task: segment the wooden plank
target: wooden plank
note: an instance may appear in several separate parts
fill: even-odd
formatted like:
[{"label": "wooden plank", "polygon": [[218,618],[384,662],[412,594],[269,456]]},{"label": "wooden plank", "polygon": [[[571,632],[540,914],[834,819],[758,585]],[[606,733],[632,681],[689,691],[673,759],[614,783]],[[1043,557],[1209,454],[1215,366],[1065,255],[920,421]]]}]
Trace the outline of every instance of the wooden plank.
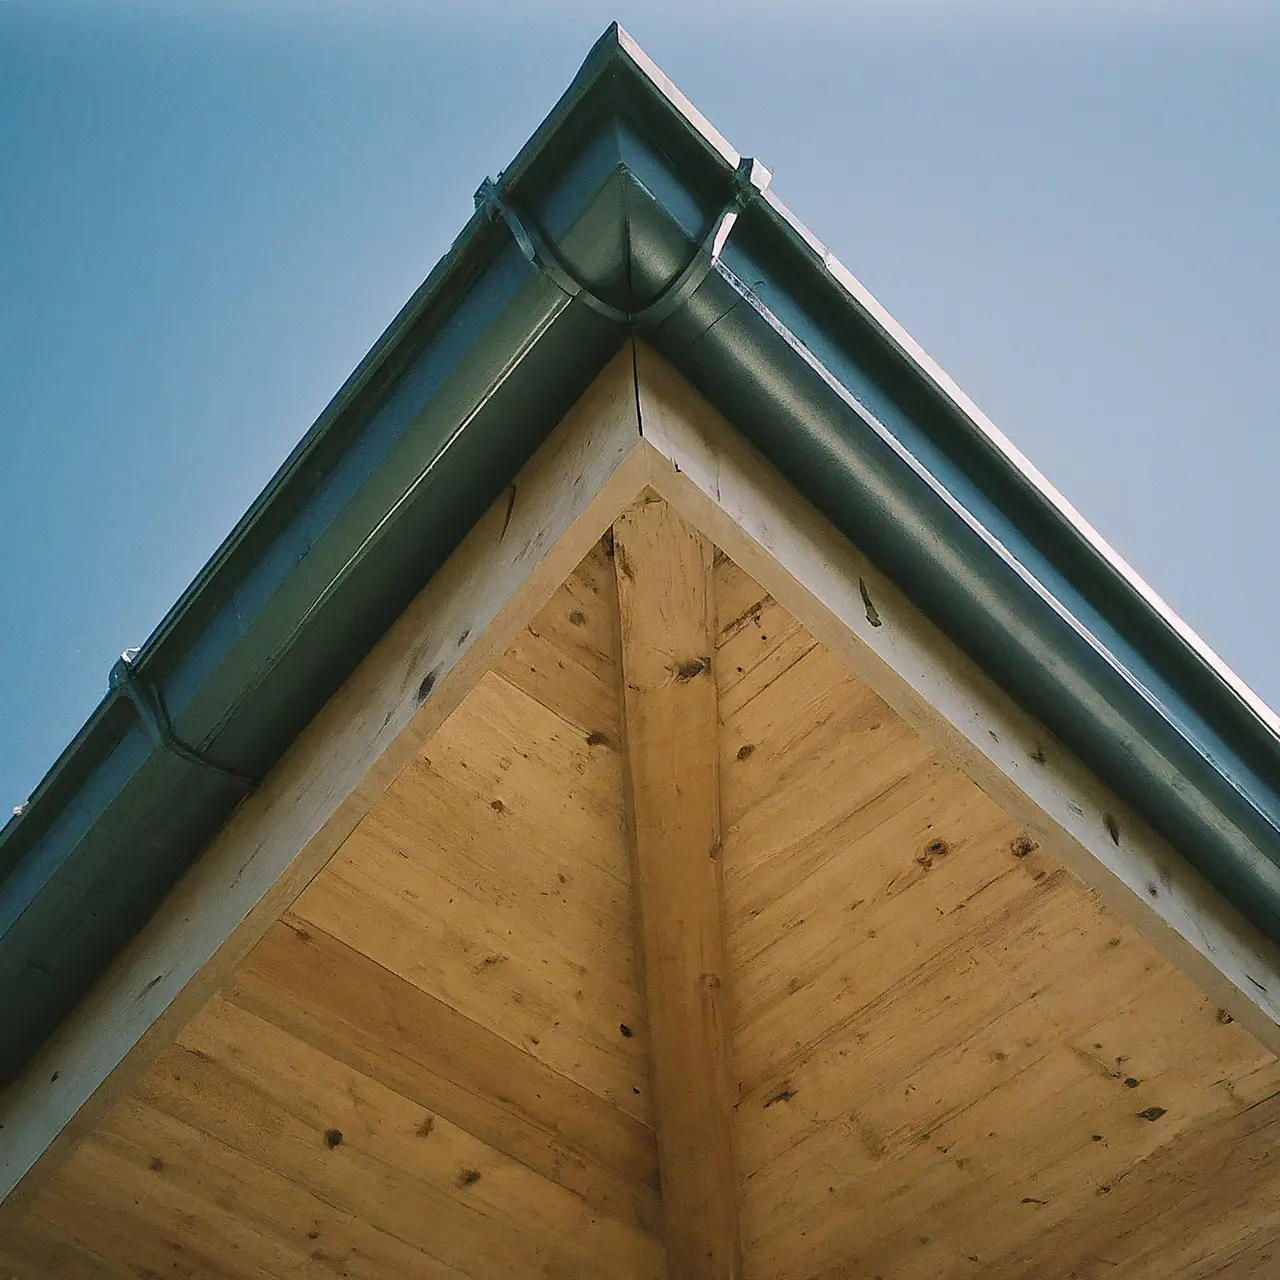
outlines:
[{"label": "wooden plank", "polygon": [[35,1210],[38,1217],[81,1246],[102,1253],[145,1278],[150,1273],[200,1280],[268,1280],[298,1273],[306,1264],[307,1253],[255,1228],[230,1209],[211,1202],[185,1188],[173,1187],[158,1196],[156,1174],[106,1148],[95,1135],[80,1145],[39,1198]]},{"label": "wooden plank", "polygon": [[[769,913],[780,926],[775,945],[761,951],[742,967],[743,1006],[735,1021],[735,1063],[744,1089],[765,1089],[767,1097],[789,1088],[790,1065],[875,1003],[889,982],[905,977],[931,956],[950,951],[956,961],[965,955],[968,937],[986,920],[1021,902],[1032,884],[1016,867],[991,869],[980,854],[983,843],[1006,844],[1012,833],[986,823],[948,832],[949,866],[928,870],[914,860],[932,841],[918,829],[918,815],[908,813],[904,821],[891,821],[872,834],[865,852],[855,848],[847,858],[831,858],[831,873],[817,878],[809,892]],[[885,876],[876,864],[885,848],[897,855]]]},{"label": "wooden plank", "polygon": [[[753,1183],[743,1203],[744,1228],[748,1228],[749,1257],[760,1275],[808,1276],[855,1258],[872,1273],[942,1275],[963,1255],[990,1256],[1020,1246],[1027,1251],[1020,1274],[1046,1274],[1056,1257],[1042,1246],[1046,1229],[1061,1222],[1080,1235],[1104,1209],[1109,1193],[1184,1126],[1218,1131],[1231,1106],[1222,1090],[1196,1090],[1181,1095],[1160,1087],[1135,1096],[1121,1079],[1111,1079],[1059,1044],[1033,1001],[1024,1001],[967,1037],[959,1027],[956,1042],[925,1058],[882,1059],[881,1079],[859,1071],[858,1088],[845,1090],[840,1113]],[[1157,1122],[1137,1118],[1134,1110],[1159,1098],[1171,1110]],[[949,975],[939,974],[938,996],[953,998]],[[1203,1169],[1186,1169],[1183,1176],[1211,1183]],[[949,1013],[935,1005],[931,1016],[950,1027]],[[813,1082],[797,1079],[797,1102]],[[919,1238],[922,1223],[928,1223],[928,1249]],[[1216,1108],[1196,1116],[1196,1106],[1215,1102]],[[846,1064],[854,1059],[855,1045],[845,1046]]]},{"label": "wooden plank", "polygon": [[[429,745],[386,793],[333,861],[294,904],[294,915],[334,936],[644,1122],[651,1123],[644,1000],[640,975],[618,743],[600,743],[491,671]],[[566,684],[591,678],[579,669]]]},{"label": "wooden plank", "polygon": [[644,344],[637,344],[638,395],[651,487],[732,558],[892,707],[953,759],[1016,820],[1057,853],[1074,873],[1274,1052],[1280,1052],[1280,951],[1175,851],[939,631],[823,517],[795,492],[669,364]]},{"label": "wooden plank", "polygon": [[[1235,1049],[1221,1079],[1211,1051],[1202,1069],[1180,1081],[1176,1070],[1144,1075],[1135,1080],[1092,1061],[1090,1041],[1065,1043],[1033,992],[1020,991],[975,948],[934,965],[822,1049],[822,1060],[788,1076],[786,1103],[774,1092],[744,1098],[738,1113],[758,1134],[740,1133],[741,1150],[755,1152],[760,1125],[800,1123],[799,1139],[745,1185],[742,1207],[744,1237],[753,1274],[799,1279],[856,1263],[869,1274],[946,1275],[967,1256],[980,1257],[983,1274],[1052,1275],[1063,1248],[1045,1249],[1045,1233],[1059,1225],[1067,1238],[1085,1238],[1145,1161],[1190,1130],[1221,1135],[1216,1155],[1248,1167],[1261,1153],[1226,1137],[1241,1082],[1232,1077],[1250,1057],[1246,1035],[1221,1025],[1194,1000],[1173,1063],[1195,1057],[1202,1046]],[[1144,1050],[1148,1034],[1138,1006],[1116,1019],[1109,1047]],[[1107,1004],[1111,989],[1098,981],[1096,964],[1065,977],[1096,1006]],[[1183,993],[1156,984],[1143,1000],[1184,1014]],[[1206,1192],[1214,1183],[1210,1165],[1183,1166],[1181,1177]],[[989,1265],[992,1257],[1016,1253],[1022,1264],[1007,1270]],[[1119,1241],[1099,1232],[1098,1252],[1114,1258]],[[1154,1105],[1161,1109],[1152,1120],[1139,1115]]]},{"label": "wooden plank", "polygon": [[721,718],[732,716],[805,656],[817,642],[797,621],[731,560],[721,553],[717,554],[714,579],[717,614],[716,673]]},{"label": "wooden plank", "polygon": [[153,1196],[163,1202],[172,1186],[192,1189],[220,1204],[233,1204],[240,1217],[308,1250],[310,1237],[324,1241],[323,1250],[340,1263],[352,1251],[384,1257],[382,1275],[426,1274],[427,1258],[416,1266],[395,1257],[383,1237],[404,1242],[445,1266],[470,1277],[533,1275],[592,1276],[600,1258],[610,1257],[621,1277],[650,1280],[662,1274],[662,1244],[630,1222],[592,1210],[581,1197],[416,1102],[239,1008],[216,999],[157,1064],[140,1095],[117,1108],[93,1142],[109,1145],[145,1168],[155,1155],[164,1163]]},{"label": "wooden plank", "polygon": [[[821,647],[811,650],[721,720],[722,815],[735,814],[723,834],[726,945],[735,991],[729,1046],[739,1082],[734,1149],[746,1269],[763,1280],[805,1280],[814,1275],[1053,1275],[1064,1246],[1042,1249],[1042,1238],[1060,1225],[1084,1237],[1146,1163],[1190,1133],[1225,1131],[1233,1115],[1280,1089],[1280,1064],[1039,847],[956,767],[942,760],[884,704],[869,717],[867,691]],[[1099,1255],[1168,1259],[1167,1275],[1196,1276],[1210,1250],[1233,1259],[1250,1219],[1238,1215],[1230,1226],[1175,1243],[1164,1226],[1125,1240],[1099,1236]],[[735,619],[769,596],[744,584],[741,571],[717,567],[730,586]],[[1184,1166],[1185,1184],[1210,1195],[1213,1178]],[[1247,1165],[1267,1156],[1248,1143],[1231,1156]],[[785,632],[775,609],[767,634]]]},{"label": "wooden plank", "polygon": [[[1150,1280],[1230,1274],[1231,1253],[1241,1250],[1280,1255],[1280,1211],[1276,1210],[1280,1180],[1280,1094],[1274,1094],[1210,1124],[1185,1132],[1141,1162],[1106,1181],[1111,1191],[1095,1199],[1089,1216],[1068,1215],[1049,1223],[1031,1239],[1012,1239],[1006,1248],[990,1254],[991,1275],[1016,1276],[1035,1271],[1038,1258],[1053,1258],[1064,1276],[1135,1275]],[[1205,1255],[1227,1254],[1216,1267]],[[1274,1268],[1260,1274],[1275,1275]]]},{"label": "wooden plank", "polygon": [[[318,1163],[328,1158],[327,1133],[342,1133],[341,1149],[422,1183],[460,1225],[470,1225],[477,1236],[513,1240],[518,1253],[558,1259],[553,1272],[589,1273],[593,1262],[610,1257],[622,1276],[662,1272],[660,1232],[637,1222],[624,1205],[620,1214],[602,1211],[590,1187],[585,1197],[567,1186],[552,1163],[542,1172],[450,1120],[448,1106],[433,1110],[230,1003],[217,1001],[183,1033],[183,1073],[194,1070],[205,1081],[227,1080],[236,1098],[250,1098],[247,1108],[218,1107],[215,1100],[192,1098],[203,1091],[184,1086],[176,1071],[150,1089],[148,1100],[171,1115],[222,1135],[228,1144],[295,1179],[332,1171],[326,1196],[365,1223],[382,1210],[365,1196],[351,1165]],[[432,1241],[410,1199],[410,1219],[389,1224],[398,1238]],[[305,1150],[289,1152],[276,1133],[298,1120],[307,1137]],[[490,1097],[491,1114],[511,1103]],[[305,1092],[296,1088],[299,1078],[309,1081]],[[649,1165],[656,1163],[649,1134]]]},{"label": "wooden plank", "polygon": [[614,542],[622,641],[625,762],[652,1053],[660,1167],[670,1273],[681,1280],[738,1280],[741,1270],[731,1129],[732,1105],[725,1042],[726,987],[721,918],[717,709],[712,663],[715,636],[711,546],[663,502],[643,500],[614,523]]},{"label": "wooden plank", "polygon": [[[931,757],[933,748],[851,675],[837,657],[824,648],[815,648],[777,680],[773,699],[753,701],[724,717],[722,806],[726,830],[734,833],[741,857],[734,865],[749,865],[767,850],[776,857],[835,817],[848,812],[851,785],[866,799],[878,793],[885,785]],[[805,805],[794,803],[794,781],[803,776],[811,790]]]},{"label": "wooden plank", "polygon": [[495,665],[494,671],[596,740],[620,742],[620,668],[616,593],[611,543],[608,539],[594,547],[568,580]]},{"label": "wooden plank", "polygon": [[0,1243],[0,1273],[7,1280],[122,1280],[135,1274],[125,1267],[109,1262],[68,1238],[54,1227],[28,1214],[21,1221],[9,1227]]},{"label": "wooden plank", "polygon": [[[284,1175],[270,1166],[287,1158],[289,1128],[260,1095],[248,1095],[249,1106],[237,1112],[225,1106],[217,1113],[221,1126],[241,1135],[254,1126],[258,1143],[269,1152],[267,1164],[247,1157],[242,1150],[197,1127],[193,1121],[215,1100],[188,1097],[180,1118],[157,1108],[153,1102],[130,1097],[117,1105],[77,1157],[100,1150],[144,1172],[146,1198],[169,1210],[169,1217],[176,1225],[182,1218],[174,1195],[211,1202],[269,1238],[294,1245],[312,1265],[300,1271],[341,1274],[353,1280],[383,1280],[387,1276],[413,1275],[416,1280],[470,1280],[465,1273],[445,1264],[424,1249],[372,1224],[365,1215],[353,1213],[331,1190],[351,1168],[350,1163],[315,1142],[316,1162],[327,1162],[334,1176],[327,1201],[304,1187],[306,1161]],[[298,1090],[294,1080],[293,1099],[313,1096]],[[225,1237],[219,1243],[230,1253]]]},{"label": "wooden plank", "polygon": [[590,1206],[656,1233],[661,1227],[654,1131],[495,1035],[315,927],[281,923],[268,934],[225,991],[227,1000],[420,1106],[576,1193]]},{"label": "wooden plank", "polygon": [[382,791],[606,531],[614,516],[642,488],[631,351],[623,349],[400,619],[286,754],[261,789],[241,806],[129,947],[0,1099],[0,1222],[153,1059],[335,851]]}]

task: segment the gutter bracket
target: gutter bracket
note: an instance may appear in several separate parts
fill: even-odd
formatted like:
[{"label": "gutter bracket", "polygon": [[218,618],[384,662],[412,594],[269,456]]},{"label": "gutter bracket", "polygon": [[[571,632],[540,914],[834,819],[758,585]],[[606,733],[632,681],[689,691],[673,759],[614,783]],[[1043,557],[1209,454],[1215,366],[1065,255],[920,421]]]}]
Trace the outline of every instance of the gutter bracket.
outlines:
[{"label": "gutter bracket", "polygon": [[125,651],[112,667],[109,676],[109,687],[127,697],[133,703],[143,725],[154,744],[186,762],[216,774],[233,784],[245,794],[258,790],[259,782],[217,763],[201,753],[177,736],[158,690],[152,685],[139,677],[133,666],[138,650],[130,649]]},{"label": "gutter bracket", "polygon": [[543,236],[531,219],[524,218],[490,178],[485,178],[475,194],[476,207],[504,220],[523,255],[535,270],[547,276],[570,299],[581,298],[586,305],[605,318],[639,332],[655,329],[686,302],[714,269],[738,217],[768,186],[772,173],[752,157],[743,157],[735,170],[731,194],[684,268],[654,299],[638,311],[625,311],[604,301],[575,276],[554,247]]}]

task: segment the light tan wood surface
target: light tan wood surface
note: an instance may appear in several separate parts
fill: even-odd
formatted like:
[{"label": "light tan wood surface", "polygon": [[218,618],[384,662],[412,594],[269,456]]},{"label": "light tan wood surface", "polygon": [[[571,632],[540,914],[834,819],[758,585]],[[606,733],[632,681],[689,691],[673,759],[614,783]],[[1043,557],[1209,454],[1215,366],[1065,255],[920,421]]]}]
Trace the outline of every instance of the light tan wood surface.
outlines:
[{"label": "light tan wood surface", "polygon": [[621,625],[625,756],[637,898],[649,1023],[668,1260],[671,1274],[686,1280],[739,1280],[741,1266],[732,1148],[731,1101],[725,1038],[725,1009],[729,996],[721,927],[719,749],[713,656],[715,635],[711,545],[664,503],[655,499],[639,503],[614,522],[614,555]]},{"label": "light tan wood surface", "polygon": [[[740,568],[722,556],[715,570],[720,611],[717,675],[726,691],[753,690],[724,708],[721,723],[723,854],[728,962],[735,996],[730,1040],[740,1093],[735,1133],[747,1275],[762,1280],[844,1277],[1199,1275],[1212,1250],[1259,1229],[1269,1245],[1279,1231],[1280,1167],[1259,1129],[1280,1119],[1280,1063],[1061,866],[1025,831],[821,646],[814,644]],[[1179,1220],[1172,1204],[1188,1193],[1203,1200],[1197,1225]],[[1120,1225],[1128,1215],[1149,1224],[1129,1240]],[[1259,1226],[1259,1209],[1271,1198],[1272,1223]],[[1229,1165],[1235,1176],[1223,1182],[1208,1171]],[[1177,1244],[1156,1238],[1177,1225]]]},{"label": "light tan wood surface", "polygon": [[[613,421],[605,498],[548,503],[507,562],[496,543],[431,588],[393,644],[324,720],[353,758],[311,736],[282,776],[264,862],[211,864],[203,889],[232,887],[156,989],[211,950],[218,961],[167,1013],[126,1003],[115,1048],[94,1048],[76,1089],[119,1050],[128,1069],[73,1126],[84,1138],[0,1228],[0,1279],[353,1277],[836,1280],[987,1277],[1045,1280],[1262,1280],[1280,1274],[1280,1069],[1259,1002],[1237,1019],[1236,976],[1271,955],[1119,808],[1123,839],[1090,852],[1107,788],[978,682],[857,554],[784,499],[785,485],[711,427],[695,436],[697,399],[665,374],[639,401],[648,443],[637,445],[618,395],[591,410]],[[426,630],[464,649],[418,707]],[[286,858],[285,798],[308,796],[293,834],[324,819],[313,851]],[[20,1114],[21,1154],[66,1116],[21,1112],[13,1093],[0,1120]],[[1124,886],[1143,866],[1160,867],[1163,916]],[[114,978],[62,1045],[109,1018]],[[177,928],[171,903],[161,933],[142,938],[121,974]],[[217,945],[216,922],[244,908],[252,922]],[[452,633],[461,615],[480,618],[480,634]],[[198,906],[194,881],[174,901]]]},{"label": "light tan wood surface", "polygon": [[0,1099],[0,1227],[9,1219],[117,1096],[124,1092],[350,834],[377,797],[552,595],[641,484],[631,352],[624,350],[611,362],[408,608],[285,754],[257,792],[242,803],[160,908]]},{"label": "light tan wood surface", "polygon": [[613,1275],[653,1280],[666,1274],[647,1046],[622,787],[617,606],[607,546],[598,545],[498,663],[476,686],[373,806],[332,859],[197,1016],[55,1176],[0,1254],[21,1275],[42,1275],[37,1259],[61,1248],[69,1277],[117,1268],[125,1275],[524,1277]]},{"label": "light tan wood surface", "polygon": [[1280,947],[1267,938],[1116,794],[1012,699],[808,502],[660,355],[637,343],[637,385],[650,485],[746,570],[906,721],[937,745],[1006,810],[1054,848],[1070,869],[1179,968],[1187,972],[1274,1051],[1280,1053]]}]

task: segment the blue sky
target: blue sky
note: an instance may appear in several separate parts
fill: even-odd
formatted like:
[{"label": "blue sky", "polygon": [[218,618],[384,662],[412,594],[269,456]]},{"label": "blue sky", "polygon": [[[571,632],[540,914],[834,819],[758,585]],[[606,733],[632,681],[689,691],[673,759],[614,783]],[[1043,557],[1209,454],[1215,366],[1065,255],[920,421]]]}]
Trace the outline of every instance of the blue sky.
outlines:
[{"label": "blue sky", "polygon": [[1280,345],[1280,22],[1275,5],[1124,0],[844,3],[439,5],[428,1],[177,3],[0,0],[0,653],[0,806],[21,802],[100,698],[114,657],[143,640],[467,219],[479,179],[500,169],[552,104],[605,24],[616,16],[733,143],[773,168],[776,190],[1092,522],[1267,701],[1280,705],[1276,375]]}]

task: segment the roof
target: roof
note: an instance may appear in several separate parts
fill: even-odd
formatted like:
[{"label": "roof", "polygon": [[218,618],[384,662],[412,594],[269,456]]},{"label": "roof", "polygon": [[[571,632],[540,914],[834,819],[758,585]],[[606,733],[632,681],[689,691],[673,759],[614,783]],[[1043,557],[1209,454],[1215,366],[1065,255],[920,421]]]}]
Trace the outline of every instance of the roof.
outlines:
[{"label": "roof", "polygon": [[[86,1035],[78,1055],[59,1031],[0,1107],[0,1274],[8,1280],[138,1280],[139,1274],[248,1280],[343,1275],[371,1280],[809,1280],[843,1276],[1274,1280],[1280,1167],[1280,1027],[1260,1040],[1131,926],[1100,892],[1062,863],[1044,816],[994,800],[930,729],[918,730],[858,674],[859,650],[910,631],[910,608],[859,558],[846,628],[831,625],[786,582],[796,543],[774,561],[697,498],[697,450],[682,454],[679,473],[649,453],[664,423],[722,452],[722,484],[750,454],[652,351],[639,342],[612,364],[526,468],[506,536],[502,498],[426,590],[435,605],[393,628],[421,663],[399,686],[413,706],[409,757],[278,919],[279,897],[203,1003],[160,1051],[112,1072],[111,1106],[85,1105],[73,1154],[44,1156],[8,1198],[3,1191],[33,1114],[46,1126],[98,1042]],[[511,550],[548,518],[537,502],[589,467],[555,467],[589,441],[633,439],[638,404],[648,435],[626,457],[653,463],[584,519],[521,619],[473,626],[489,656],[465,674],[446,660],[463,623],[434,590],[443,579],[477,594],[457,559],[482,540]],[[1076,793],[1106,854],[1137,851],[1139,823],[1111,797],[1123,847],[1112,847],[1088,791]],[[838,564],[844,541],[797,500],[792,530],[822,530],[811,546]],[[208,866],[261,808],[274,779],[200,858]],[[130,997],[169,966],[155,947],[117,990]],[[101,1009],[101,989],[87,1000],[118,1044],[137,1002]],[[1067,784],[1062,750],[1040,736],[1048,758],[1018,771]],[[389,707],[346,695],[337,697],[376,733]],[[204,927],[232,893],[200,876],[208,893]],[[288,754],[336,731],[327,711]],[[341,791],[323,768],[298,772],[313,790]],[[997,714],[985,720],[1008,745],[1019,731]],[[414,693],[428,670],[443,670],[424,703]],[[858,577],[882,620],[866,622]],[[330,766],[361,754],[349,740]]]},{"label": "roof", "polygon": [[496,182],[480,189],[476,211],[444,257],[146,644],[115,668],[109,693],[0,838],[0,983],[9,998],[0,1080],[11,1079],[224,822],[496,498],[508,490],[522,465],[633,332],[640,331],[842,532],[1005,691],[1067,745],[1273,940],[1280,940],[1280,724],[1030,466],[771,192],[765,170],[742,159],[616,25],[599,40],[563,98]]}]

